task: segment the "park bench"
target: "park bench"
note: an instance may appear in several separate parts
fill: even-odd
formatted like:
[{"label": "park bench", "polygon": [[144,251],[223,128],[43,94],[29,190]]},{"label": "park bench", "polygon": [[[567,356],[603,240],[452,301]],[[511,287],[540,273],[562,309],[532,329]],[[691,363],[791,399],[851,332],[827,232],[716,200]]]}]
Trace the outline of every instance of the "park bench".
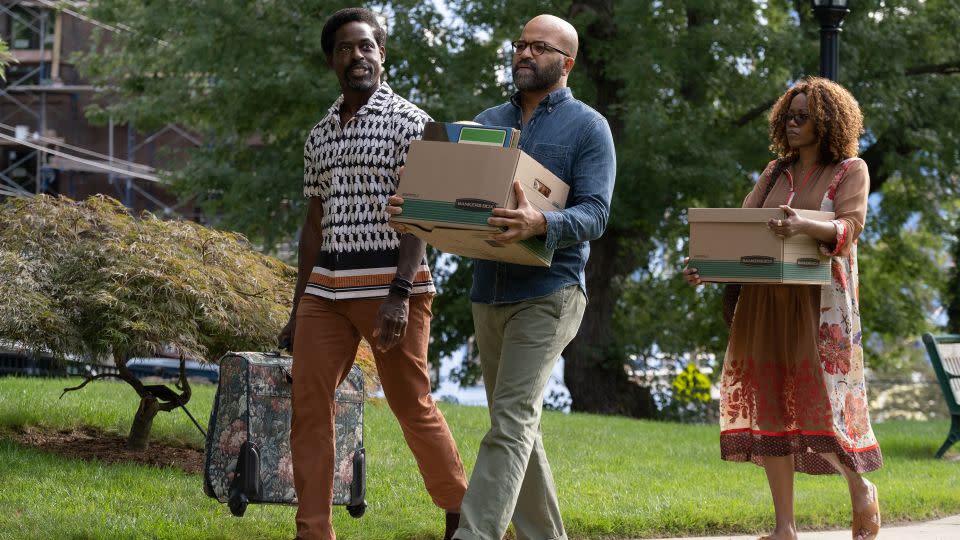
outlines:
[{"label": "park bench", "polygon": [[951,417],[951,428],[946,440],[936,454],[936,458],[941,458],[953,443],[960,441],[960,335],[945,335],[935,336],[925,332],[922,338],[945,397]]}]

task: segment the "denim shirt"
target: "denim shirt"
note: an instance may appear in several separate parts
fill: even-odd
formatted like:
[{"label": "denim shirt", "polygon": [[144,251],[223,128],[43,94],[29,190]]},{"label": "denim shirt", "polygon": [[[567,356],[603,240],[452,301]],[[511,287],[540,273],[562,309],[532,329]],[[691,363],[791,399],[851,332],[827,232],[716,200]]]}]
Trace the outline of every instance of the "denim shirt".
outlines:
[{"label": "denim shirt", "polygon": [[[551,93],[541,101],[526,126],[522,128],[519,147],[570,186],[566,208],[560,211],[543,212],[547,225],[545,247],[555,250],[550,268],[514,264],[485,260],[475,260],[471,297],[472,302],[487,304],[511,303],[542,297],[571,285],[577,285],[586,293],[585,268],[589,255],[589,241],[600,237],[608,222],[611,198],[615,180],[616,160],[613,138],[606,119],[587,105],[574,98],[569,88],[561,88]],[[515,94],[511,101],[480,113],[474,120],[482,124],[521,128],[522,111],[519,105],[519,94]]]}]

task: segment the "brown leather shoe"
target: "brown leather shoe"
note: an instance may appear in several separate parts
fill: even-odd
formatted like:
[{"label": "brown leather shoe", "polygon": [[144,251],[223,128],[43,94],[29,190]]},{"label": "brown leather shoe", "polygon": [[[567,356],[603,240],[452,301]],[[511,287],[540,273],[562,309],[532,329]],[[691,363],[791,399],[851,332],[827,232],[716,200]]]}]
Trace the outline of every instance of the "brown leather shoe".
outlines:
[{"label": "brown leather shoe", "polygon": [[445,531],[443,539],[446,540],[451,540],[455,531],[456,531],[459,525],[460,518],[460,514],[452,512],[447,512],[445,518]]}]

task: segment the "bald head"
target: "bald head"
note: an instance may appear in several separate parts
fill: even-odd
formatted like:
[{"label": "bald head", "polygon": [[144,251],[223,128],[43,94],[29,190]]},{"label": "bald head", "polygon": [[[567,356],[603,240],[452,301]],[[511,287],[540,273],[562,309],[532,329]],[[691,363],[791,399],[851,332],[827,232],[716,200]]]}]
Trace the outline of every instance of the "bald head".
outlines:
[{"label": "bald head", "polygon": [[546,13],[535,17],[526,23],[521,34],[521,39],[528,42],[543,41],[567,53],[572,58],[576,59],[578,48],[578,35],[576,29],[568,22],[558,17]]}]

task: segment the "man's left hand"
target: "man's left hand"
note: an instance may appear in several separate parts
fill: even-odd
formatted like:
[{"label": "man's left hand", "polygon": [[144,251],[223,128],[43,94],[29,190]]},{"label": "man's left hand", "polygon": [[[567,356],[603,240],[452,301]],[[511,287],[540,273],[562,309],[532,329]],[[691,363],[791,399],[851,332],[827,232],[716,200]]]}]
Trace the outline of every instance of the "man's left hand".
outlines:
[{"label": "man's left hand", "polygon": [[519,182],[514,182],[514,188],[518,203],[517,209],[513,210],[502,208],[496,208],[492,210],[493,217],[488,219],[488,225],[499,227],[506,227],[507,230],[491,237],[492,240],[502,243],[515,243],[534,236],[546,234],[547,228],[546,219],[541,211],[529,203]]},{"label": "man's left hand", "polygon": [[376,348],[384,353],[396,345],[403,339],[408,321],[409,305],[408,299],[392,294],[388,294],[379,310],[374,335],[376,339]]}]

